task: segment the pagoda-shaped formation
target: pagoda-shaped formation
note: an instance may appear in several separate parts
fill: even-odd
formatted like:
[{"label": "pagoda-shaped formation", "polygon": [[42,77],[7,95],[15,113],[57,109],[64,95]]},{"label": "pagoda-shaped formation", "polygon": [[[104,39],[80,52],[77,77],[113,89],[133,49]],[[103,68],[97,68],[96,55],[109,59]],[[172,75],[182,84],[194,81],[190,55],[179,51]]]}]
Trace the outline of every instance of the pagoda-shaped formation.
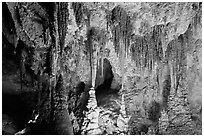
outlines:
[{"label": "pagoda-shaped formation", "polygon": [[89,97],[90,95],[88,102],[88,106],[87,104],[88,111],[86,113],[86,118],[84,120],[83,125],[83,129],[82,134],[90,135],[94,135],[101,134],[101,129],[100,131],[98,123],[99,111],[100,111],[98,107],[97,108],[97,104],[95,92],[94,88],[91,88],[89,92]]}]

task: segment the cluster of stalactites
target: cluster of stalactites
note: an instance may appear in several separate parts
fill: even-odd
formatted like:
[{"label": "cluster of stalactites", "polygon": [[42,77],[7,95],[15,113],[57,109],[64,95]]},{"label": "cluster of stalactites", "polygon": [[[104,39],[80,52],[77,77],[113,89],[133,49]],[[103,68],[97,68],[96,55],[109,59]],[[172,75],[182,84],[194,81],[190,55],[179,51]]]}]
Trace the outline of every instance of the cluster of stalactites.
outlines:
[{"label": "cluster of stalactites", "polygon": [[58,30],[59,36],[60,42],[59,40],[60,50],[61,50],[60,53],[62,54],[63,49],[65,41],[65,37],[67,32],[68,21],[69,15],[68,7],[68,3],[64,2],[59,2],[61,3],[57,3],[58,13],[57,11],[58,23]]},{"label": "cluster of stalactites", "polygon": [[202,3],[200,3],[196,6],[194,7],[196,7],[195,10],[197,10],[196,14],[195,15],[192,19],[192,23],[191,23],[193,28],[193,32],[195,35],[196,31],[197,33],[198,25],[202,26]]},{"label": "cluster of stalactites", "polygon": [[197,36],[198,28],[200,24],[201,27],[202,19],[202,13],[201,6],[203,6],[199,4],[199,9],[198,7],[197,12],[195,15],[192,19],[192,21],[189,25],[188,29],[187,30],[184,34],[181,34],[176,38],[169,43],[167,47],[166,54],[165,58],[170,61],[172,65],[171,65],[173,84],[173,86],[177,95],[177,91],[180,84],[181,85],[180,81],[186,77],[187,55],[187,51],[191,45],[188,43],[192,43],[188,40],[192,39],[193,35],[196,36]]},{"label": "cluster of stalactites", "polygon": [[74,2],[73,1],[72,6],[74,13],[77,26],[79,26],[85,22],[88,28],[90,27],[90,19],[91,13],[89,9],[87,8],[86,4],[85,4],[81,2]]},{"label": "cluster of stalactites", "polygon": [[[106,36],[106,32],[105,30],[101,30],[97,28],[93,27],[88,31],[87,35],[88,39],[87,46],[87,48],[90,58],[91,73],[92,81],[92,85],[94,88],[95,83],[94,83],[96,75],[96,70],[99,66],[100,58],[102,59],[101,64],[102,62],[101,66],[103,67],[104,50],[105,44],[107,40]],[[103,69],[101,70],[103,71]],[[103,74],[103,72],[101,73]]]},{"label": "cluster of stalactites", "polygon": [[163,52],[161,38],[163,26],[162,25],[158,25],[153,27],[152,32],[149,33],[143,36],[134,36],[132,40],[131,48],[130,48],[132,59],[133,60],[135,61],[136,65],[136,67],[141,68],[139,69],[147,68],[151,71],[154,66],[155,61],[159,62],[163,60]]},{"label": "cluster of stalactites", "polygon": [[119,55],[121,55],[123,51],[122,49],[124,49],[126,53],[128,48],[128,47],[130,44],[130,40],[132,29],[132,25],[130,21],[131,18],[130,17],[126,11],[119,5],[118,4],[110,13],[110,15],[107,15],[107,23],[110,27],[113,35],[113,40],[116,52]]},{"label": "cluster of stalactites", "polygon": [[169,43],[166,52],[166,58],[170,63],[171,64],[172,76],[173,86],[177,94],[177,91],[180,81],[185,74],[186,70],[186,68],[185,70],[187,63],[186,56],[186,50],[188,38],[188,35],[186,33],[179,35],[178,39],[175,39]]},{"label": "cluster of stalactites", "polygon": [[123,90],[124,80],[124,64],[126,56],[128,53],[128,48],[130,44],[132,29],[132,25],[130,19],[131,19],[127,12],[119,5],[118,4],[107,16],[107,23],[108,25],[111,29],[113,36],[113,41],[116,53],[118,54],[121,59],[121,65],[122,83],[122,88]]},{"label": "cluster of stalactites", "polygon": [[188,34],[186,33],[180,35],[169,43],[165,52],[165,55],[163,55],[162,43],[161,41],[163,33],[162,29],[164,29],[165,28],[161,25],[162,26],[156,26],[152,29],[154,30],[148,34],[144,36],[136,36],[135,35],[133,44],[131,46],[131,54],[132,58],[135,62],[137,67],[141,69],[139,70],[144,70],[144,68],[148,68],[148,70],[152,71],[156,63],[154,62],[161,63],[167,63],[169,62],[171,68],[172,74],[173,87],[174,87],[177,92],[179,82],[182,78],[183,74],[185,74],[186,58],[186,53],[185,55],[188,38]]}]

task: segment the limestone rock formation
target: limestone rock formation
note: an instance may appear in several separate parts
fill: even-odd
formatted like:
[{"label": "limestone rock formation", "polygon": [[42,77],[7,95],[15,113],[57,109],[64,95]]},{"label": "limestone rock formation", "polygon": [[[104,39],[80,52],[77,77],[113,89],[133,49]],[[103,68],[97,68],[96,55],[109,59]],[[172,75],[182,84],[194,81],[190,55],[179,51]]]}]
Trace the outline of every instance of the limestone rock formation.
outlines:
[{"label": "limestone rock formation", "polygon": [[92,87],[89,92],[90,97],[89,98],[87,108],[88,108],[88,112],[86,112],[86,116],[83,124],[82,131],[83,129],[82,134],[89,135],[96,135],[101,134],[101,129],[100,131],[98,123],[99,113],[99,108],[97,107],[97,103],[95,93],[95,91]]},{"label": "limestone rock formation", "polygon": [[[47,2],[2,2],[2,104],[3,124],[2,128],[3,134],[13,134],[26,128],[30,128],[30,132],[24,134],[111,134],[115,135],[124,134],[202,134],[202,10],[202,2],[116,2]],[[29,125],[28,121],[32,119],[33,113],[39,114],[35,124]],[[94,86],[94,90],[89,89]],[[86,125],[89,129],[85,129]]]}]

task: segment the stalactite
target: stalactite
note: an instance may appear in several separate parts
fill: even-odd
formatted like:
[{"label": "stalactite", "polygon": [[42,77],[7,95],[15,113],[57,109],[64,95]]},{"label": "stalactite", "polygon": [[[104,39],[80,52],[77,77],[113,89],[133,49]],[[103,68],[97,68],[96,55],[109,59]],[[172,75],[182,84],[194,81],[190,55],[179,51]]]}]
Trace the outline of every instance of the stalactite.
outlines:
[{"label": "stalactite", "polygon": [[61,2],[59,3],[58,4],[58,14],[57,12],[58,18],[58,30],[59,36],[60,42],[59,40],[60,50],[60,54],[62,55],[63,50],[64,46],[65,38],[67,30],[68,22],[69,15],[68,8],[68,3],[64,2],[66,3]]},{"label": "stalactite", "polygon": [[173,41],[168,44],[167,49],[165,55],[165,60],[172,60],[170,61],[171,63],[171,76],[172,86],[174,89],[176,91],[178,87],[178,83],[180,78],[179,78],[181,73],[180,70],[181,66],[180,64],[182,60],[181,61],[182,52],[181,54],[181,49],[183,48],[179,41],[178,41],[176,37]]},{"label": "stalactite", "polygon": [[150,68],[152,72],[153,67],[153,63],[154,55],[154,42],[151,36],[151,59],[150,57],[151,63],[150,61],[151,65],[151,68]]},{"label": "stalactite", "polygon": [[134,47],[133,45],[134,50],[131,51],[134,51],[135,56],[134,60],[136,61],[136,67],[138,67],[138,52],[137,41],[135,39],[134,43]]},{"label": "stalactite", "polygon": [[148,49],[147,38],[148,37],[144,36],[145,48],[145,60],[144,58],[145,62],[145,68],[148,68],[147,59],[148,61]]},{"label": "stalactite", "polygon": [[142,37],[140,42],[141,52],[141,60],[140,58],[141,62],[141,67],[140,65],[142,71],[143,69],[143,39]]},{"label": "stalactite", "polygon": [[193,33],[196,34],[197,30],[197,13],[194,17],[193,19],[192,17],[193,27]]},{"label": "stalactite", "polygon": [[93,36],[92,32],[93,34],[92,30],[93,32],[92,28],[91,30],[89,30],[87,35],[88,39],[87,42],[88,40],[87,45],[88,43],[89,58],[90,65],[91,75],[91,80],[93,76],[92,69],[92,51],[93,53],[92,44],[92,34]]},{"label": "stalactite", "polygon": [[108,30],[104,31],[106,30],[101,30],[100,33],[99,40],[100,38],[99,42],[100,40],[100,44],[101,48],[100,46],[100,51],[99,51],[101,55],[101,60],[102,72],[101,73],[103,78],[103,69],[104,55],[105,46],[107,41],[107,35],[106,35]]},{"label": "stalactite", "polygon": [[177,54],[176,53],[176,49],[175,44],[176,46],[176,42],[174,39],[173,43],[173,47],[174,51],[173,49],[173,54],[174,62],[173,60],[174,64],[174,69],[173,67],[174,73],[174,90],[176,86],[176,84],[177,80],[176,82],[177,68],[177,63],[176,65],[177,60],[176,56]]},{"label": "stalactite", "polygon": [[138,65],[139,63],[139,56],[138,52],[139,50],[139,46],[137,46],[137,40],[134,46],[136,50],[135,52],[136,54],[135,58],[136,56],[135,61],[136,59],[136,67],[140,66]]},{"label": "stalactite", "polygon": [[101,72],[103,78],[104,76],[104,71],[103,69],[104,65],[103,67],[104,63],[104,59],[105,49],[105,43],[102,49],[101,62],[102,69]]},{"label": "stalactite", "polygon": [[145,45],[146,43],[145,47],[146,46],[145,59],[145,67],[147,67],[149,71],[148,64],[149,53],[148,55],[149,50],[146,36],[145,37]]},{"label": "stalactite", "polygon": [[163,55],[161,39],[161,35],[163,35],[162,33],[163,25],[157,25],[153,27],[152,27],[150,32],[147,33],[143,36],[136,36],[132,37],[131,42],[132,40],[131,48],[131,52],[132,58],[135,62],[137,68],[140,70],[140,71],[142,75],[144,73],[144,69],[147,68],[150,73],[153,70],[155,63],[158,63],[163,60]]},{"label": "stalactite", "polygon": [[125,47],[123,46],[121,40],[120,43],[122,46],[121,51],[122,49],[122,53],[121,57],[122,55],[121,60],[121,66],[122,80],[122,89],[124,89],[124,68],[125,54]]},{"label": "stalactite", "polygon": [[146,64],[145,63],[146,54],[146,50],[145,37],[143,37],[143,67],[144,69]]},{"label": "stalactite", "polygon": [[178,85],[179,87],[180,81],[181,79],[185,69],[184,69],[186,64],[184,63],[185,59],[185,53],[184,55],[185,49],[185,41],[184,36],[183,34],[179,36],[177,42],[178,40],[176,47],[177,45],[177,57],[176,55],[177,59],[176,61],[177,65],[176,72],[177,72],[176,76],[175,89],[175,93],[177,96]]},{"label": "stalactite", "polygon": [[[104,54],[103,56],[104,52],[103,50],[105,49],[103,49],[104,47],[102,43],[99,43],[99,50],[98,48],[99,52],[99,60],[102,60],[100,61],[101,65],[100,63],[101,67],[101,75],[103,78],[103,60],[104,56],[103,58]],[[101,41],[101,40],[100,39],[100,41]]]},{"label": "stalactite", "polygon": [[150,57],[149,51],[150,53],[150,49],[149,38],[147,34],[146,39],[147,49],[146,53],[147,51],[147,56],[146,61],[147,59],[147,63],[148,73],[150,69],[149,61]]},{"label": "stalactite", "polygon": [[139,69],[141,72],[141,44],[139,39]]},{"label": "stalactite", "polygon": [[103,72],[104,74],[103,69],[103,65],[104,59],[102,54],[101,62],[102,70],[101,69],[102,73],[101,71],[102,77],[104,76]]},{"label": "stalactite", "polygon": [[[128,54],[128,50],[130,45],[130,37],[132,29],[132,25],[130,21],[130,18],[126,11],[120,6],[118,5],[112,10],[110,20],[108,24],[113,26],[112,29],[113,27],[112,31],[114,35],[114,44],[116,53],[119,54],[119,55],[121,59],[121,71],[122,75],[124,75],[124,65],[125,59]],[[124,76],[122,76],[122,80],[123,82],[123,78]]]},{"label": "stalactite", "polygon": [[[88,51],[89,55],[90,59],[89,57],[91,71],[92,85],[94,88],[95,84],[95,78],[97,66],[99,67],[101,65],[97,64],[101,62],[99,60],[101,56],[101,59],[103,59],[103,53],[104,47],[106,43],[107,39],[106,40],[106,35],[104,30],[101,30],[97,28],[92,27],[88,32],[87,35],[88,38],[87,43]],[[102,69],[103,71],[103,64],[101,64]],[[104,62],[102,61],[101,61],[102,63]]]},{"label": "stalactite", "polygon": [[72,5],[74,12],[76,20],[77,25],[79,26],[81,24],[83,16],[83,4],[80,2],[73,2]]},{"label": "stalactite", "polygon": [[140,40],[140,69],[142,72],[142,61],[143,55],[143,51],[142,38]]},{"label": "stalactite", "polygon": [[93,54],[92,61],[92,66],[93,64],[92,70],[93,68],[92,73],[92,86],[94,89],[95,85],[96,74],[97,62],[97,52],[96,50]]},{"label": "stalactite", "polygon": [[143,37],[142,41],[143,47],[143,62],[142,60],[143,64],[143,71],[145,68],[145,60],[146,56],[145,58],[146,53],[145,55],[146,51],[145,39],[144,38],[146,37]]}]

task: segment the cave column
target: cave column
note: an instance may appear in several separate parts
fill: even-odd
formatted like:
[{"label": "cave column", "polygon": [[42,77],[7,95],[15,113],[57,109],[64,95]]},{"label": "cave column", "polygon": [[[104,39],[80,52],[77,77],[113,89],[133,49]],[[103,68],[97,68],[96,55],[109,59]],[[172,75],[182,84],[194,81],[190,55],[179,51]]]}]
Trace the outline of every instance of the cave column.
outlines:
[{"label": "cave column", "polygon": [[82,131],[83,130],[82,134],[90,135],[94,135],[101,134],[101,129],[100,131],[98,123],[99,111],[100,111],[98,107],[97,108],[97,104],[95,92],[96,92],[94,88],[95,88],[96,73],[97,69],[98,55],[99,49],[97,44],[93,43],[93,52],[91,60],[92,70],[91,69],[92,76],[91,74],[92,83],[92,87],[89,91],[89,98],[87,108],[88,108],[88,112],[86,112],[86,119],[85,117],[82,129],[83,127]]}]

